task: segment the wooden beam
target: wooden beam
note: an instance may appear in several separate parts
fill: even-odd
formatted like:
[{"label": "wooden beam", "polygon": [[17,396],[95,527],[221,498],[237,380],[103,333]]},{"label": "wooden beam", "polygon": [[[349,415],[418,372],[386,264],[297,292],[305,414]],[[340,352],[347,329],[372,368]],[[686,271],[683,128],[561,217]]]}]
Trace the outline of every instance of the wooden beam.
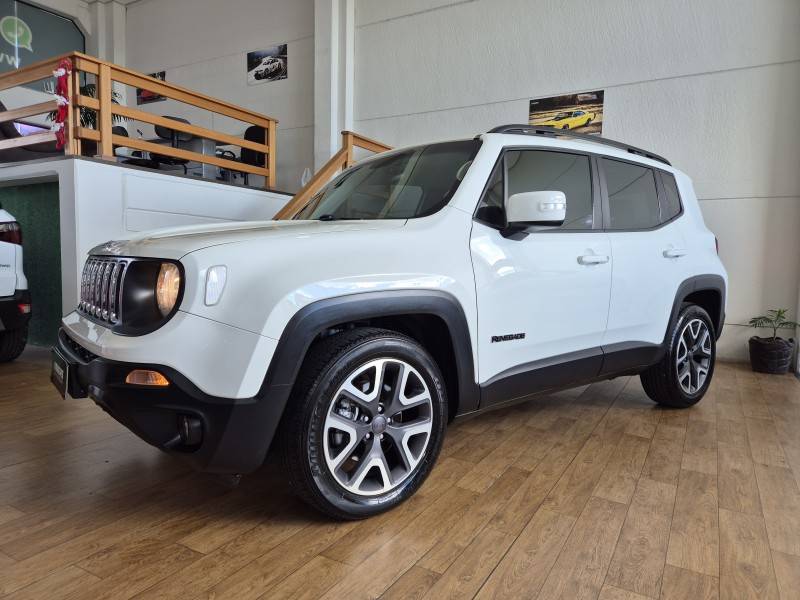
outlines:
[{"label": "wooden beam", "polygon": [[0,112],[0,122],[14,121],[23,118],[50,112],[56,110],[58,106],[55,100],[51,100],[36,104]]},{"label": "wooden beam", "polygon": [[112,160],[114,159],[113,145],[112,140],[112,90],[111,69],[109,65],[101,63],[98,79],[97,91],[99,103],[98,119],[100,136],[100,141],[98,150],[101,157]]},{"label": "wooden beam", "polygon": [[379,153],[392,150],[392,147],[375,140],[350,131],[344,131],[341,133],[352,135],[353,145],[377,153]]},{"label": "wooden beam", "polygon": [[13,138],[0,140],[0,150],[21,147],[42,143],[51,142],[56,140],[56,133],[50,131]]},{"label": "wooden beam", "polygon": [[79,126],[76,131],[77,137],[96,141],[100,141],[101,137],[99,131],[85,127]]},{"label": "wooden beam", "polygon": [[265,180],[264,184],[265,188],[275,188],[277,184],[276,179],[277,137],[277,121],[270,119],[269,125],[266,131],[267,136],[266,140],[270,151],[265,156],[266,161],[265,166],[270,174]]},{"label": "wooden beam", "polygon": [[243,172],[268,177],[268,170],[263,167],[253,166],[230,160],[173,147],[145,141],[140,139],[117,135],[113,135],[112,140],[114,145],[131,148],[165,156],[218,166],[237,172]]},{"label": "wooden beam", "polygon": [[113,74],[113,80],[128,85],[144,89],[162,95],[167,98],[179,101],[242,121],[268,128],[270,117],[253,112],[246,109],[229,104],[161,81],[116,68]]},{"label": "wooden beam", "polygon": [[283,208],[279,210],[273,218],[276,220],[289,219],[299,212],[318,191],[339,171],[344,167],[347,157],[347,149],[342,147]]},{"label": "wooden beam", "polygon": [[111,112],[127,118],[165,127],[178,131],[189,133],[200,138],[206,138],[268,154],[270,150],[267,145],[254,142],[235,136],[193,125],[184,123],[136,109],[119,105],[112,105]]},{"label": "wooden beam", "polygon": [[100,103],[98,99],[87,96],[81,95],[77,95],[76,105],[81,106],[95,110],[99,110],[100,106]]}]

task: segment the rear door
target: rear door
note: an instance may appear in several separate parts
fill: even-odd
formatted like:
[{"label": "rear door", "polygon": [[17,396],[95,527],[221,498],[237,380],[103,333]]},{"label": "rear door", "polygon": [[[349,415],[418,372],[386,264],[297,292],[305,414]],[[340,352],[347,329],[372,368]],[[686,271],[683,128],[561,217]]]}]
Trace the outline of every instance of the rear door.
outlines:
[{"label": "rear door", "polygon": [[9,296],[14,294],[16,286],[16,257],[17,245],[3,240],[10,239],[11,233],[11,225],[14,221],[10,214],[0,209],[0,297]]},{"label": "rear door", "polygon": [[678,221],[681,211],[677,190],[672,194],[665,189],[663,177],[669,177],[674,186],[672,175],[640,164],[601,157],[600,162],[606,209],[606,226],[609,236],[614,264],[608,322],[603,344],[604,352],[612,352],[638,345],[643,348],[663,342],[677,289],[684,278],[688,251]]}]

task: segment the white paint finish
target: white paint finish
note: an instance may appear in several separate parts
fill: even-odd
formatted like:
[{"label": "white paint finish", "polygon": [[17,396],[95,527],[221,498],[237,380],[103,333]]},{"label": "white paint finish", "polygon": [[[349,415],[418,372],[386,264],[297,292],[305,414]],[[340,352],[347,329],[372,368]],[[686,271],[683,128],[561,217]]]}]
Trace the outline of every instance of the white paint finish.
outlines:
[{"label": "white paint finish", "polygon": [[[274,340],[180,311],[162,327],[148,335],[149,344],[141,344],[141,337],[119,336],[72,311],[62,321],[67,331],[93,353],[114,360],[126,362],[160,364],[176,369],[204,392],[210,395],[232,398],[245,398],[255,396],[263,382],[265,365],[269,364],[277,344]],[[191,340],[176,332],[192,332]]]},{"label": "white paint finish", "polygon": [[[472,253],[479,318],[478,323],[479,380],[483,382],[504,371],[546,358],[601,346],[607,322],[612,269],[609,237],[603,232],[532,234],[522,239],[508,239],[496,230],[476,222],[473,227],[470,245]],[[501,343],[491,343],[491,336],[524,333],[525,338]],[[606,263],[580,264],[578,259],[585,254],[606,258]]]},{"label": "white paint finish", "polygon": [[[278,119],[277,179],[274,188],[292,191],[299,189],[299,179],[303,169],[313,167],[313,148],[302,128],[312,128],[314,121],[314,0],[297,0],[289,3],[276,0],[231,0],[227,2],[197,2],[193,0],[138,1],[127,7],[127,66],[144,73],[166,70],[167,80]],[[280,43],[288,43],[288,79],[251,86],[246,82],[246,53]],[[194,124],[236,135],[242,135],[247,124],[172,101],[164,101],[137,107],[154,114],[184,117]],[[153,127],[137,123],[146,138],[154,138]],[[128,89],[128,105],[135,105],[134,90]],[[135,128],[128,126],[129,132],[136,136]]]},{"label": "white paint finish", "polygon": [[469,2],[473,2],[476,0],[406,0],[399,2],[372,0],[358,0],[356,4],[357,26],[360,27],[384,21],[417,15],[427,12]]},{"label": "white paint finish", "polygon": [[[18,287],[18,272],[21,276],[22,272],[18,267],[21,262],[22,248],[16,244],[12,244],[8,242],[0,241],[0,297],[9,296],[13,295],[16,289],[23,289]],[[12,215],[0,207],[0,225],[17,221]]]},{"label": "white paint finish", "polygon": [[[357,82],[357,119],[366,119],[583,90],[656,79],[800,59],[800,41],[795,34],[800,27],[800,5],[795,0],[743,1],[718,0],[665,2],[632,0],[607,0],[601,3],[515,0],[480,0],[359,27],[356,40]],[[439,0],[414,3],[406,12],[439,5]]]},{"label": "white paint finish", "polygon": [[706,223],[719,239],[721,260],[729,268],[730,284],[726,322],[745,325],[750,318],[773,308],[786,308],[792,311],[796,308],[798,287],[800,282],[800,197],[789,197],[701,201],[700,205]]}]

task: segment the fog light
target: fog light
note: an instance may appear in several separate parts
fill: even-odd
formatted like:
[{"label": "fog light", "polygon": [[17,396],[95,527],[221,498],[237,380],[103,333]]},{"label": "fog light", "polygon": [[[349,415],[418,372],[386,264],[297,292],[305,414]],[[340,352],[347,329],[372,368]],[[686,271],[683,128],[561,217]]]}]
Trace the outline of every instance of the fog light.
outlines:
[{"label": "fog light", "polygon": [[157,371],[137,369],[130,372],[127,376],[125,380],[127,384],[135,385],[161,387],[165,387],[169,385],[167,378]]}]

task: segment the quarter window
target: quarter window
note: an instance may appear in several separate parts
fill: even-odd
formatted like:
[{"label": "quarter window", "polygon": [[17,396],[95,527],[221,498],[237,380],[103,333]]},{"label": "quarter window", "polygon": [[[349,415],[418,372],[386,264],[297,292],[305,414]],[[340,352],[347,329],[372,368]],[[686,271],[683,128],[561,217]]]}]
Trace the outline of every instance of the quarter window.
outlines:
[{"label": "quarter window", "polygon": [[660,222],[660,209],[654,173],[652,169],[634,164],[603,158],[602,162],[605,175],[608,196],[610,217],[610,230],[626,230],[647,229],[658,226]]},{"label": "quarter window", "polygon": [[[516,193],[536,191],[562,191],[565,195],[567,204],[566,219],[559,229],[570,230],[582,230],[591,229],[593,225],[592,187],[590,161],[589,156],[542,150],[513,150],[505,152],[503,164],[499,165],[492,177],[476,214],[477,219],[498,226],[506,226],[504,203],[506,198]],[[504,190],[504,171],[506,175],[506,189]]]},{"label": "quarter window", "polygon": [[681,204],[680,195],[675,178],[671,173],[661,172],[661,177],[665,191],[665,197],[661,207],[661,222],[666,222],[672,219],[681,212]]}]

